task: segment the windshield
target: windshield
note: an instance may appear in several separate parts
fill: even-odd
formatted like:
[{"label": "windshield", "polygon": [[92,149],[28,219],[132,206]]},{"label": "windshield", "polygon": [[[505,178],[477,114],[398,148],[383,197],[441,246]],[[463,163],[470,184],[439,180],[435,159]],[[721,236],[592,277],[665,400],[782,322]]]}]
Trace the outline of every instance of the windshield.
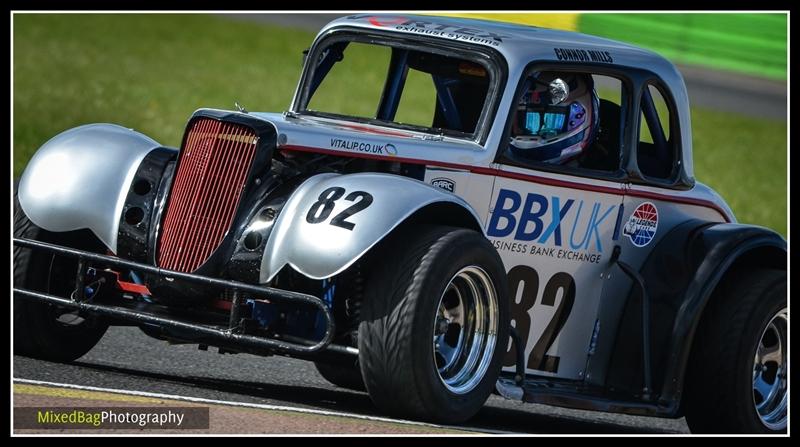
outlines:
[{"label": "windshield", "polygon": [[489,93],[495,80],[485,60],[463,56],[461,52],[451,51],[447,54],[394,44],[332,39],[327,45],[323,45],[317,54],[313,75],[308,80],[306,100],[302,113],[346,119],[463,137],[474,137],[479,130],[479,124],[488,106]]}]

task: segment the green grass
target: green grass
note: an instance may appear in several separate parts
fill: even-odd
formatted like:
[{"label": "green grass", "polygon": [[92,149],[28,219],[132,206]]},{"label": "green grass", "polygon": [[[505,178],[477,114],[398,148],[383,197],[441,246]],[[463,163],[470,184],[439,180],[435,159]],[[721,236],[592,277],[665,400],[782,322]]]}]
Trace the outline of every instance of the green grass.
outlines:
[{"label": "green grass", "polygon": [[787,121],[761,120],[733,114],[694,108],[692,114],[695,177],[716,190],[727,202],[740,222],[760,225],[772,228],[787,237]]},{"label": "green grass", "polygon": [[579,21],[578,30],[585,33],[601,36],[634,44],[656,51],[676,62],[732,71],[783,80],[787,77],[787,14],[741,13],[676,13],[672,14],[658,13],[617,13],[613,14],[581,14]]},{"label": "green grass", "polygon": [[[344,53],[342,62],[336,64],[326,76],[310,101],[307,109],[363,118],[375,118],[381,99],[391,56],[391,48],[358,42],[349,44]],[[433,107],[435,103],[435,91],[431,77],[415,70],[409,69],[395,120],[397,122],[426,126],[430,126],[433,121]],[[349,91],[352,94],[342,94]]]},{"label": "green grass", "polygon": [[[112,122],[137,129],[165,145],[178,146],[187,118],[199,107],[231,108],[237,100],[249,110],[281,112],[288,108],[301,71],[302,51],[313,41],[314,33],[204,15],[27,15],[14,15],[13,50],[14,176],[19,176],[33,152],[52,136],[71,127],[94,122]],[[772,121],[694,108],[693,112],[695,177],[718,191],[728,202],[740,221],[770,227],[786,235],[787,207],[787,122]],[[325,101],[349,101],[359,110],[358,99],[369,95],[375,87],[373,82],[349,83],[345,93]],[[429,109],[417,111],[430,103],[430,91],[419,89],[425,93],[400,105],[409,122],[430,113]],[[386,68],[380,64],[361,63],[354,77],[364,81],[371,66]]]},{"label": "green grass", "polygon": [[315,33],[277,28],[203,15],[16,15],[14,19],[14,118],[15,174],[19,174],[28,159],[37,147],[59,132],[78,125],[95,122],[110,122],[132,127],[166,145],[179,146],[186,119],[199,107],[233,109],[237,100],[249,110],[284,111],[290,104],[302,66],[302,51],[311,44]]}]

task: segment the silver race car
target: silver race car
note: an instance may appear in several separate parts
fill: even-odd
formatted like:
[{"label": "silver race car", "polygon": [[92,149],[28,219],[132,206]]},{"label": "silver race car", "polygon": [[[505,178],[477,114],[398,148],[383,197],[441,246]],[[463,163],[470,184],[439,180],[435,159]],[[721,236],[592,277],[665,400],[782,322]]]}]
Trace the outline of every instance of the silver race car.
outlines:
[{"label": "silver race car", "polygon": [[[65,131],[45,143],[28,163],[15,191],[14,266],[14,348],[16,353],[56,361],[73,361],[92,349],[109,325],[133,325],[157,339],[215,347],[222,353],[292,356],[313,361],[322,375],[337,386],[366,390],[377,407],[388,414],[454,424],[473,417],[493,391],[509,399],[583,409],[686,419],[693,432],[786,432],[787,423],[787,241],[767,228],[739,224],[723,199],[693,176],[689,99],[680,72],[660,55],[627,44],[576,33],[482,21],[424,16],[352,15],[325,25],[309,49],[293,102],[284,113],[250,112],[237,103],[235,110],[199,109],[189,118],[180,148],[169,148],[136,131],[113,124],[91,124]],[[352,86],[372,82],[373,97],[355,96]],[[380,71],[382,79],[357,76],[365,62]]]}]

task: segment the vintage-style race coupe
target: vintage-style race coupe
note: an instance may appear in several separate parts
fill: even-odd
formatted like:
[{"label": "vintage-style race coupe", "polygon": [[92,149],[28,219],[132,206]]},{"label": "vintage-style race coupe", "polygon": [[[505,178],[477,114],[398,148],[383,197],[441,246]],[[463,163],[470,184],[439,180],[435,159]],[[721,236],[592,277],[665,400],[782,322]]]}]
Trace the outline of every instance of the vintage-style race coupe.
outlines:
[{"label": "vintage-style race coupe", "polygon": [[[57,361],[73,361],[93,348],[109,325],[133,325],[159,339],[217,347],[220,352],[291,356],[314,361],[321,374],[336,385],[366,390],[378,408],[390,414],[454,424],[472,418],[493,391],[511,399],[585,409],[686,419],[694,432],[783,432],[787,426],[787,241],[769,229],[739,224],[723,199],[694,178],[689,103],[683,79],[672,64],[655,53],[626,44],[576,33],[482,21],[434,17],[353,15],[327,24],[310,47],[293,101],[283,114],[200,109],[189,118],[180,148],[169,148],[138,132],[113,124],[91,124],[65,131],[45,143],[30,160],[15,192],[13,342],[16,353]],[[357,76],[367,68],[383,77]]]}]

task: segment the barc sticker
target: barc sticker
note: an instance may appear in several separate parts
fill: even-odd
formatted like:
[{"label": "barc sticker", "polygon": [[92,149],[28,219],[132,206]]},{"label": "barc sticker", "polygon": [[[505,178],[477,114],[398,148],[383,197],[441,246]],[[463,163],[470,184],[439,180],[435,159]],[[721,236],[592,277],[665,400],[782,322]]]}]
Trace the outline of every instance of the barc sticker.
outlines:
[{"label": "barc sticker", "polygon": [[649,244],[654,238],[657,230],[658,222],[658,212],[656,206],[650,202],[644,202],[637,206],[629,218],[623,230],[623,234],[627,235],[635,246],[639,247],[643,247]]},{"label": "barc sticker", "polygon": [[442,177],[438,177],[431,180],[431,185],[438,188],[451,192],[455,192],[455,183],[452,179]]}]

